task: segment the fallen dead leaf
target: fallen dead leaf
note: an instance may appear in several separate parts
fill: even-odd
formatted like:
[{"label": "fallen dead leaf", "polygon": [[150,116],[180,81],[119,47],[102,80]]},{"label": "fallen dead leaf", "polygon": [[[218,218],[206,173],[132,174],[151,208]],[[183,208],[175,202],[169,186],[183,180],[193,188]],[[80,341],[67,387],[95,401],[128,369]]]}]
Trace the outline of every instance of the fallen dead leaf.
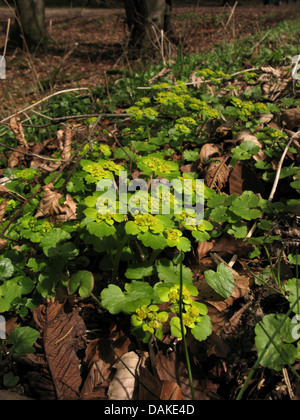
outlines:
[{"label": "fallen dead leaf", "polygon": [[20,118],[15,116],[10,119],[10,127],[14,134],[20,146],[24,148],[24,149],[28,149],[28,145],[26,140],[25,137],[22,125],[21,120]]},{"label": "fallen dead leaf", "polygon": [[208,144],[203,145],[200,151],[200,162],[203,164],[205,160],[206,160],[213,156],[219,156],[219,150],[217,146],[211,143],[206,143]]},{"label": "fallen dead leaf", "polygon": [[7,202],[6,200],[2,200],[4,201],[0,202],[0,223],[2,223],[6,210],[7,206]]},{"label": "fallen dead leaf", "polygon": [[132,400],[137,386],[137,380],[136,382],[138,363],[139,365],[140,360],[139,356],[133,351],[123,355],[116,363],[113,367],[117,370],[111,382],[107,393],[109,400]]},{"label": "fallen dead leaf", "polygon": [[54,186],[51,184],[49,184],[44,187],[43,186],[44,193],[38,209],[35,215],[36,218],[40,217],[51,216],[56,216],[56,215],[64,213],[63,209],[59,204],[59,202],[61,198],[61,194],[54,190]]},{"label": "fallen dead leaf", "polygon": [[289,130],[292,130],[300,127],[300,107],[298,107],[294,108],[285,110],[282,110],[282,117],[284,122]]},{"label": "fallen dead leaf", "polygon": [[198,243],[197,252],[198,257],[199,261],[208,254],[213,247],[214,245],[213,243],[209,241],[204,241],[206,242],[200,242]]},{"label": "fallen dead leaf", "polygon": [[220,163],[216,163],[212,162],[207,169],[204,180],[206,185],[210,188],[214,188],[216,187],[220,190],[222,190],[226,184],[228,180],[230,172],[230,168],[226,165],[225,161],[225,157],[221,158],[218,159],[222,161]]},{"label": "fallen dead leaf", "polygon": [[80,399],[84,400],[107,399],[106,390],[109,384],[109,378],[111,374],[114,363],[122,356],[130,351],[132,347],[131,341],[120,331],[113,329],[109,338],[103,338],[94,340],[90,342],[86,350],[84,362],[89,367],[89,372],[84,382],[81,392]]},{"label": "fallen dead leaf", "polygon": [[85,345],[83,338],[86,332],[86,328],[83,319],[80,317],[78,309],[66,314],[64,310],[64,304],[54,302],[47,305],[41,305],[33,310],[33,314],[35,322],[41,333],[45,355],[48,367],[50,371],[56,394],[57,400],[78,400],[80,395],[80,389],[82,382],[80,367],[80,361],[78,357],[78,352],[84,349]]}]

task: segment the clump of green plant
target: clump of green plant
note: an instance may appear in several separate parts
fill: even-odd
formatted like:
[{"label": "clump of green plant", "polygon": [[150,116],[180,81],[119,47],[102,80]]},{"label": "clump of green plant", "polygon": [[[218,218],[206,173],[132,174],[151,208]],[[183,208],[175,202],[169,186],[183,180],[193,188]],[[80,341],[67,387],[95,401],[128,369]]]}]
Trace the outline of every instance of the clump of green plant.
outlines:
[{"label": "clump of green plant", "polygon": [[[149,283],[134,280],[130,283],[125,283],[125,291],[123,292],[119,286],[114,285],[110,285],[101,292],[101,304],[111,313],[115,315],[120,313],[124,313],[131,316],[132,332],[140,339],[146,343],[150,341],[153,335],[158,339],[162,339],[163,335],[163,325],[168,323],[171,335],[178,338],[182,338],[180,322],[180,317],[182,317],[184,328],[184,334],[186,334],[188,328],[197,340],[201,341],[206,339],[211,333],[211,325],[207,307],[202,303],[195,300],[198,295],[198,290],[193,284],[191,273],[185,266],[185,272],[183,277],[182,298],[182,313],[180,313],[180,283],[179,266],[173,264],[166,260],[159,260],[157,268],[158,276],[162,280],[151,287]],[[164,309],[161,309],[163,303]],[[166,332],[169,328],[165,328]]]}]

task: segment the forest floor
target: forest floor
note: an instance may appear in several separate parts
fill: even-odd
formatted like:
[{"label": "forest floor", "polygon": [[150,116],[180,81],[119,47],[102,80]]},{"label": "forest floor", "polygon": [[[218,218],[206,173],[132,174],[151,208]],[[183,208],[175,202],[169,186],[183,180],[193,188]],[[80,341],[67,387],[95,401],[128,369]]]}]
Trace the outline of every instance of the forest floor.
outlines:
[{"label": "forest floor", "polygon": [[[126,27],[124,10],[118,9],[71,9],[55,8],[46,10],[47,27],[53,41],[47,52],[34,52],[29,56],[19,50],[8,51],[6,55],[7,65],[6,81],[0,83],[0,95],[2,99],[0,106],[0,117],[4,117],[18,110],[19,108],[43,97],[44,92],[36,87],[45,85],[52,91],[74,86],[96,86],[105,82],[106,72],[132,66],[140,67],[140,59],[135,63],[129,62],[127,51],[128,32]],[[175,7],[173,13],[173,32],[170,36],[172,48],[172,56],[176,57],[179,50],[185,54],[206,52],[214,44],[225,40],[229,42],[234,41],[272,27],[283,20],[300,15],[300,3],[287,5],[275,6],[241,6],[236,8],[232,17],[230,7]],[[4,46],[8,18],[14,18],[9,8],[0,8],[0,46]]]},{"label": "forest floor", "polygon": [[[70,120],[66,116],[82,114],[87,118],[92,117],[87,115],[91,109],[97,110],[97,116],[101,111],[118,113],[106,115],[105,120],[94,123],[101,125],[101,130],[95,132],[96,141],[102,146],[109,146],[109,157],[113,149],[113,161],[128,165],[128,151],[136,153],[137,157],[155,150],[165,153],[165,138],[171,138],[175,131],[175,121],[170,112],[163,116],[162,122],[158,119],[149,125],[142,120],[141,127],[134,125],[137,121],[126,114],[122,127],[118,128],[112,117],[124,117],[124,111],[138,99],[143,102],[144,89],[139,91],[137,82],[130,84],[134,76],[139,77],[138,82],[149,82],[150,77],[146,78],[148,68],[153,65],[151,78],[158,81],[162,79],[175,82],[182,76],[184,81],[193,80],[195,89],[191,87],[189,93],[192,105],[197,103],[197,91],[205,98],[209,98],[202,113],[215,111],[219,117],[221,125],[214,125],[214,116],[208,121],[198,130],[198,125],[194,143],[185,138],[181,145],[174,147],[171,163],[176,166],[181,162],[180,171],[188,176],[193,171],[206,177],[205,181],[220,194],[211,197],[211,214],[215,213],[215,222],[223,236],[214,236],[212,241],[195,238],[197,243],[186,259],[201,297],[208,304],[213,327],[213,335],[207,343],[196,340],[189,333],[188,342],[196,375],[195,379],[197,400],[236,399],[252,368],[257,360],[257,352],[254,345],[255,327],[264,314],[277,313],[281,315],[287,311],[289,304],[286,298],[261,287],[248,272],[247,265],[250,260],[248,245],[243,240],[248,222],[256,219],[260,223],[261,212],[257,218],[257,205],[245,204],[246,210],[254,211],[254,216],[246,214],[230,221],[223,220],[224,213],[218,216],[217,211],[235,202],[225,204],[224,197],[230,193],[232,201],[238,199],[233,195],[241,195],[249,189],[254,192],[250,199],[258,200],[259,193],[267,200],[272,177],[279,166],[279,161],[286,146],[286,137],[280,137],[285,128],[281,119],[281,110],[286,111],[286,121],[292,120],[290,129],[298,129],[300,125],[300,114],[291,117],[286,107],[299,106],[299,101],[296,97],[296,84],[292,79],[289,62],[295,51],[292,47],[287,54],[286,44],[294,46],[295,40],[285,43],[288,36],[287,29],[277,44],[273,37],[269,42],[267,36],[270,30],[284,20],[300,18],[300,3],[275,7],[276,6],[242,6],[234,9],[227,7],[175,7],[173,14],[173,32],[167,35],[166,41],[170,47],[169,52],[155,60],[130,59],[127,48],[128,36],[124,10],[117,9],[46,9],[47,27],[52,40],[47,51],[35,51],[28,53],[19,49],[8,49],[6,55],[7,68],[5,80],[0,80],[0,116],[1,142],[0,157],[2,165],[0,172],[1,177],[12,176],[12,182],[0,188],[0,204],[3,204],[2,195],[15,193],[0,218],[1,231],[3,226],[10,242],[12,234],[12,243],[6,243],[6,236],[0,237],[0,246],[3,278],[9,279],[15,271],[15,279],[8,280],[10,285],[24,274],[27,283],[23,285],[24,294],[18,297],[17,316],[12,315],[7,324],[8,329],[12,335],[18,325],[28,325],[36,327],[43,332],[43,341],[39,340],[36,346],[36,354],[30,354],[16,362],[12,357],[12,348],[6,351],[6,346],[12,345],[13,341],[2,344],[0,339],[0,389],[0,400],[10,398],[4,393],[9,389],[33,398],[40,399],[108,399],[107,388],[112,381],[114,365],[118,358],[124,355],[132,355],[131,349],[140,349],[130,333],[130,338],[123,334],[123,329],[127,333],[129,329],[128,318],[116,310],[115,314],[103,305],[99,308],[89,293],[87,300],[70,291],[70,285],[58,288],[55,303],[47,279],[59,272],[59,267],[49,268],[49,274],[42,266],[47,257],[52,264],[61,257],[69,258],[71,270],[84,267],[91,261],[89,269],[95,276],[95,288],[93,292],[96,297],[105,286],[110,285],[110,272],[101,269],[107,263],[104,256],[102,266],[97,259],[109,253],[105,241],[106,237],[99,234],[100,244],[89,242],[94,233],[76,237],[76,244],[65,242],[54,256],[52,246],[53,234],[65,235],[57,239],[56,246],[76,231],[63,231],[64,227],[80,231],[80,213],[77,225],[75,201],[84,203],[86,193],[94,188],[93,182],[84,182],[92,176],[88,175],[83,179],[86,164],[82,160],[82,169],[79,164],[89,150],[84,148],[81,155],[74,153],[77,160],[72,169],[62,162],[68,162],[69,157],[58,158],[63,153],[67,155],[66,141],[68,128],[77,133],[73,144],[73,138],[69,136],[69,155],[76,142],[82,139],[82,134],[92,143],[89,130],[96,118],[84,119],[84,123],[75,125],[62,124],[63,130],[57,130],[58,126],[54,120],[66,117],[64,121]],[[182,341],[171,338],[171,334],[166,334],[167,338],[166,342],[159,342],[161,349],[157,354],[153,364],[152,355],[150,365],[145,363],[140,369],[142,376],[141,385],[145,384],[149,387],[140,386],[139,400],[148,399],[159,391],[158,399],[190,399],[190,392],[182,345]],[[288,370],[284,369],[266,368],[260,365],[247,387],[244,398],[251,399],[281,400],[286,399],[300,399],[300,391],[299,380],[289,384]],[[227,258],[238,255],[241,274],[237,277],[234,291],[230,297],[225,300],[219,300],[203,280],[204,276],[202,271],[214,267],[215,263],[209,255],[211,250],[223,258]],[[23,117],[31,121],[24,124],[25,139],[28,132],[33,140],[29,143],[24,156],[14,149],[11,155],[11,148],[17,141],[8,124],[9,117],[15,113],[53,94],[71,88],[89,88],[88,94],[65,97],[58,95],[52,103],[45,101],[46,110],[41,114],[37,107],[32,110],[34,115],[30,112],[22,112]],[[299,198],[299,178],[295,181],[291,196],[290,180],[299,171],[300,153],[289,148],[281,181],[281,188],[276,198],[281,200],[286,193],[289,198]],[[238,146],[233,127],[223,123],[232,119],[236,125],[240,124],[258,135],[263,143],[265,153],[261,153],[261,143],[256,144],[257,152],[249,151]],[[299,205],[297,211],[288,221],[284,213],[276,235],[284,236],[285,231],[291,231],[296,238],[295,246],[299,246]],[[178,267],[178,252],[171,248],[166,248],[164,255],[167,259],[173,257],[171,271],[163,265],[164,259],[156,267],[162,276],[172,277]],[[258,101],[266,101],[272,112],[265,113],[266,107],[257,112],[261,120],[247,109],[240,106],[233,90],[250,100],[244,101],[247,106],[253,100],[252,106],[257,105]],[[31,283],[30,274],[39,282],[37,287],[44,303],[34,307],[32,313],[30,303]],[[0,47],[4,46],[8,19],[13,17],[9,10],[0,8]],[[17,217],[13,213],[25,196],[26,211],[35,214],[29,221],[21,219],[21,229],[17,224]],[[49,226],[44,225],[41,218],[32,229],[31,221],[42,217],[37,215],[36,211],[42,204],[42,188],[45,193],[47,188],[50,196],[42,211],[46,221],[49,215]],[[252,53],[246,54],[237,48],[235,54],[231,45],[238,45],[238,41],[256,34],[254,45],[248,46]],[[295,268],[286,260],[276,268],[284,281],[292,278]],[[142,249],[136,240],[137,247],[136,254],[141,257],[142,268],[149,271],[150,267],[144,264],[151,255],[144,255],[142,251],[150,247],[146,244]],[[254,260],[255,273],[260,273],[269,261],[258,254]],[[232,149],[239,153],[236,158],[244,163],[237,162],[233,175],[230,171],[228,159],[233,156]],[[185,72],[183,76],[178,72],[168,69],[168,65],[180,64],[180,59]],[[184,115],[186,121],[192,115],[200,119],[191,106]],[[151,274],[143,274],[139,277],[126,277],[130,279],[143,279],[158,275],[151,270]],[[49,244],[44,240],[42,260],[38,259],[41,253],[41,239],[37,239],[39,234],[44,239],[49,237]],[[222,49],[214,49],[216,44],[222,45],[225,40],[227,49],[221,59]],[[267,37],[266,58],[259,50]],[[62,204],[59,191],[65,193],[66,189],[69,193],[66,197],[66,202]],[[233,232],[229,240],[224,225],[225,221]],[[41,156],[48,154],[53,161],[46,165]],[[122,268],[121,275],[125,278],[123,267],[127,264],[128,246]],[[269,134],[279,137],[270,147]],[[98,161],[99,155],[96,146],[91,156]],[[62,374],[70,366],[75,376]],[[218,151],[207,151],[205,146],[217,146]],[[299,356],[293,372],[300,372]],[[8,295],[8,308],[12,302],[16,309],[15,300]],[[267,192],[260,191],[261,181],[266,185]],[[250,140],[240,144],[252,144],[254,136],[250,133]],[[290,219],[297,221],[297,227],[289,226]],[[260,165],[253,166],[254,157],[259,161],[263,160]],[[165,60],[164,72],[155,71],[162,68],[161,60]],[[177,349],[170,356],[168,352],[171,346]],[[154,352],[159,349],[150,343],[149,348]],[[178,95],[186,96],[184,91],[180,92],[180,87],[178,82]],[[200,69],[205,73],[201,77],[195,73]],[[162,109],[164,96],[160,94],[162,101],[157,108]],[[18,255],[17,263],[13,266],[9,259],[13,261]],[[60,177],[52,182],[52,177],[57,173]],[[31,172],[36,166],[37,171],[31,178]],[[152,98],[153,103],[158,100],[159,94]],[[121,141],[127,142],[127,149],[122,146]],[[140,175],[136,167],[132,175]],[[32,257],[25,265],[27,254]],[[276,52],[282,45],[281,52],[277,57]],[[6,255],[5,245],[11,245]],[[150,144],[150,140],[156,139],[157,144]],[[237,103],[236,109],[227,105]],[[99,255],[95,257],[92,244]],[[235,57],[239,62],[237,66],[233,63]],[[240,43],[238,48],[243,48],[246,43]],[[187,64],[187,57],[191,57],[191,63]],[[249,68],[252,72],[257,70],[257,74],[248,73]],[[251,171],[247,173],[249,159]],[[3,305],[3,297],[0,292],[0,301]],[[148,137],[143,137],[147,127]],[[206,54],[213,50],[213,57]],[[218,67],[221,62],[227,65],[223,67]],[[85,336],[88,332],[90,338],[86,341]],[[78,371],[79,364],[82,369],[79,376]],[[62,142],[61,131],[64,137],[64,146]],[[1,382],[5,389],[2,395]],[[3,267],[3,256],[7,266]],[[21,167],[22,176],[17,173]],[[8,310],[6,305],[1,313]],[[141,138],[137,138],[138,133],[142,133]],[[236,219],[242,222],[235,225]],[[17,376],[20,383],[14,382]],[[41,175],[45,175],[45,179],[41,180]],[[177,378],[181,384],[179,390]],[[48,288],[51,299],[47,296]],[[188,270],[185,266],[185,277]],[[258,61],[263,56],[263,62]],[[69,181],[67,187],[64,181]],[[268,231],[269,227],[261,229]],[[136,270],[133,264],[131,270]],[[153,66],[159,62],[160,66]],[[100,375],[107,375],[105,379]],[[117,136],[122,140],[118,142]],[[99,244],[100,250],[95,246]],[[158,142],[162,139],[163,144]]]}]

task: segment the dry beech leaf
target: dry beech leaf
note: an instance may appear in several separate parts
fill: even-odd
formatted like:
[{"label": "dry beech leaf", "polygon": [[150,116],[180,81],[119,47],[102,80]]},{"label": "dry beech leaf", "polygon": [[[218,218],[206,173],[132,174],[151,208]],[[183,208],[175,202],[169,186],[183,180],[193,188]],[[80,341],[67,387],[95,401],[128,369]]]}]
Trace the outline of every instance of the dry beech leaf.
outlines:
[{"label": "dry beech leaf", "polygon": [[8,201],[4,200],[0,203],[0,223],[2,223],[6,210],[7,206],[7,202]]},{"label": "dry beech leaf", "polygon": [[218,187],[221,191],[227,182],[229,177],[230,171],[228,167],[224,162],[224,157],[221,163],[216,163],[212,162],[209,166],[206,172],[205,179],[205,183],[208,187],[213,188]]},{"label": "dry beech leaf", "polygon": [[6,246],[8,242],[5,240],[1,238],[0,239],[0,251]]},{"label": "dry beech leaf", "polygon": [[138,400],[157,400],[161,399],[160,396],[162,390],[163,384],[162,382],[156,374],[154,375],[150,373],[149,369],[144,366],[140,366],[138,370],[139,376],[139,389]]},{"label": "dry beech leaf", "polygon": [[183,400],[183,396],[181,388],[180,388],[176,382],[164,381],[163,380],[162,388],[160,396],[160,400]]},{"label": "dry beech leaf", "polygon": [[41,201],[35,217],[53,216],[64,213],[63,212],[63,208],[59,205],[59,202],[61,198],[61,194],[54,190],[54,186],[52,184],[46,185],[48,186],[43,187],[44,193],[43,197]]},{"label": "dry beech leaf", "polygon": [[20,146],[26,148],[24,149],[28,149],[28,145],[26,140],[25,137],[21,121],[22,120],[18,117],[12,117],[10,120],[10,127],[14,133],[15,136]]},{"label": "dry beech leaf", "polygon": [[199,89],[205,80],[203,77],[201,77],[197,76],[197,72],[193,72],[190,76],[189,78],[189,82],[192,83],[194,88]]},{"label": "dry beech leaf", "polygon": [[217,146],[213,144],[209,143],[203,145],[200,152],[200,162],[202,163],[207,159],[213,156],[219,156],[219,151]]},{"label": "dry beech leaf", "polygon": [[55,216],[55,220],[58,221],[76,220],[76,211],[77,205],[75,201],[73,199],[70,194],[66,194],[66,200],[62,206],[60,206],[61,210],[62,213]]},{"label": "dry beech leaf", "polygon": [[206,242],[200,242],[198,243],[197,252],[199,261],[208,254],[213,247],[214,245],[213,243],[209,241],[204,241]]},{"label": "dry beech leaf", "polygon": [[292,130],[296,128],[300,127],[300,107],[299,107],[291,109],[283,110],[282,111],[282,116],[283,120],[287,126],[288,129]]},{"label": "dry beech leaf", "polygon": [[271,122],[274,116],[273,114],[262,114],[259,119],[262,124],[267,124]]},{"label": "dry beech leaf", "polygon": [[64,139],[62,155],[62,159],[64,160],[68,160],[71,156],[71,150],[73,134],[73,131],[71,127],[66,127],[64,134]]},{"label": "dry beech leaf", "polygon": [[107,394],[110,400],[132,400],[136,389],[136,374],[140,358],[136,353],[132,351],[122,356],[121,360],[118,361],[114,366],[116,372],[113,379],[110,384]]},{"label": "dry beech leaf", "polygon": [[280,77],[282,73],[282,71],[278,69],[276,69],[271,66],[264,66],[260,68],[262,69],[261,70],[266,73],[268,73],[274,75],[276,77]]},{"label": "dry beech leaf", "polygon": [[111,333],[109,338],[102,338],[91,341],[86,349],[84,361],[87,364],[89,371],[81,391],[81,399],[86,400],[107,399],[106,390],[109,384],[109,378],[111,374],[113,365],[117,360],[129,351],[132,345],[131,341],[120,331],[113,330]]},{"label": "dry beech leaf", "polygon": [[56,302],[46,305],[41,305],[33,310],[34,320],[42,335],[43,345],[48,366],[55,389],[56,395],[58,400],[78,400],[79,398],[82,379],[80,369],[80,360],[78,356],[78,352],[83,350],[85,346],[83,338],[86,332],[86,328],[83,320],[79,314],[78,309],[66,314],[64,310],[64,304]]}]

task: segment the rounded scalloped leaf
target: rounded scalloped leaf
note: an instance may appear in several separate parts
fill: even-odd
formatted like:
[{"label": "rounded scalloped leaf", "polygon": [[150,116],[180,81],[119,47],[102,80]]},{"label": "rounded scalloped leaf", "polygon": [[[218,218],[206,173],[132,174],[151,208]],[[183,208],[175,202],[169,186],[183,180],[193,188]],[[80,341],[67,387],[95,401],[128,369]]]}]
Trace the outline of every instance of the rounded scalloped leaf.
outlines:
[{"label": "rounded scalloped leaf", "polygon": [[[255,335],[256,333],[255,342],[259,357],[263,354],[260,363],[263,367],[280,371],[287,365],[291,365],[295,362],[297,355],[297,348],[292,344],[295,340],[292,336],[293,325],[290,318],[285,319],[286,317],[284,314],[268,314],[255,326]],[[275,333],[275,336],[272,341],[270,339]],[[285,322],[281,325],[284,319]]]},{"label": "rounded scalloped leaf", "polygon": [[76,273],[69,279],[68,284],[68,290],[70,294],[74,294],[77,290],[78,289],[79,294],[82,298],[86,298],[90,296],[92,292],[94,285],[94,277],[92,273],[87,271],[80,271]]}]

